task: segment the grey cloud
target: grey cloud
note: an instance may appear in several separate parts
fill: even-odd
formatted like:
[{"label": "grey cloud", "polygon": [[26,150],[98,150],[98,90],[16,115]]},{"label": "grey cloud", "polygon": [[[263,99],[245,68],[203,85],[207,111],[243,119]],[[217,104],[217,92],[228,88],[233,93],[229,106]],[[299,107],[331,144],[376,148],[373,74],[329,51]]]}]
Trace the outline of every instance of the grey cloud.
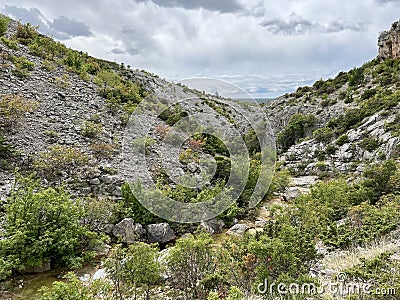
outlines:
[{"label": "grey cloud", "polygon": [[132,56],[137,55],[139,54],[139,50],[134,48],[130,48],[132,49],[127,49],[125,52]]},{"label": "grey cloud", "polygon": [[113,49],[109,51],[112,53],[118,55],[125,54],[125,51],[121,49],[117,48],[113,48]]},{"label": "grey cloud", "polygon": [[82,22],[67,18],[68,17],[61,16],[57,18],[52,21],[46,18],[39,9],[35,8],[29,8],[29,9],[13,6],[5,5],[2,11],[7,14],[36,26],[38,25],[40,31],[46,34],[52,34],[55,38],[62,39],[62,40],[82,36],[87,37],[93,35],[88,25]]},{"label": "grey cloud", "polygon": [[92,36],[92,32],[90,31],[90,27],[86,24],[82,22],[73,20],[63,16],[61,16],[55,19],[54,20],[54,21],[49,24],[49,27],[57,32],[66,34],[70,37],[76,37],[80,36],[87,37]]},{"label": "grey cloud", "polygon": [[150,1],[160,6],[169,7],[181,7],[187,9],[194,9],[203,8],[212,11],[217,11],[223,13],[231,13],[243,11],[244,7],[240,3],[235,0],[136,0],[139,2]]},{"label": "grey cloud", "polygon": [[400,0],[375,0],[376,3],[384,4],[391,3],[399,3],[400,1]]},{"label": "grey cloud", "polygon": [[14,18],[18,20],[23,20],[25,24],[26,23],[28,22],[35,26],[40,26],[40,28],[48,28],[47,24],[48,20],[43,16],[39,9],[35,8],[31,8],[27,9],[14,6],[5,5],[2,9],[3,12],[14,17]]},{"label": "grey cloud", "polygon": [[263,1],[258,1],[254,6],[250,6],[245,8],[245,10],[239,15],[246,16],[250,16],[254,17],[259,18],[265,17],[267,13],[267,10]]},{"label": "grey cloud", "polygon": [[329,23],[325,28],[325,32],[329,33],[332,32],[338,32],[347,30],[352,31],[358,32],[365,31],[365,26],[361,23],[355,24],[347,22],[343,23],[336,21]]},{"label": "grey cloud", "polygon": [[122,34],[129,35],[133,35],[133,36],[137,34],[135,30],[131,28],[127,27],[124,27],[121,31]]},{"label": "grey cloud", "polygon": [[348,22],[343,22],[335,21],[331,22],[327,25],[322,25],[322,24],[305,19],[293,13],[289,17],[287,20],[283,19],[278,19],[267,20],[259,24],[264,27],[269,31],[274,34],[293,35],[299,35],[308,33],[312,32],[327,33],[331,33],[340,32],[345,30],[358,32],[365,30],[365,26],[361,23],[355,24]]},{"label": "grey cloud", "polygon": [[279,19],[278,18],[270,20],[266,20],[260,24],[273,34],[283,34],[288,35],[303,34],[311,31],[320,25],[309,21],[295,14],[290,14],[289,20]]}]

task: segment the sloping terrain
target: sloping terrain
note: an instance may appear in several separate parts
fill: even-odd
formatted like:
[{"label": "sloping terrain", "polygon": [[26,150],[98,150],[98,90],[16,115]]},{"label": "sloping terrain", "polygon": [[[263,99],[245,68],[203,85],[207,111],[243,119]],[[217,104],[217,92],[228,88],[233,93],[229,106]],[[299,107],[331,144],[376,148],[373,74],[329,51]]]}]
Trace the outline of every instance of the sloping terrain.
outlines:
[{"label": "sloping terrain", "polygon": [[[79,294],[82,299],[117,297],[128,299],[134,293],[145,299],[246,299],[252,296],[266,297],[256,289],[266,278],[277,284],[331,282],[342,271],[351,280],[370,280],[378,287],[392,286],[399,289],[399,243],[398,228],[400,220],[400,60],[391,56],[395,51],[381,51],[380,57],[348,72],[341,72],[336,78],[317,81],[312,87],[301,87],[260,107],[236,102],[166,81],[145,71],[133,70],[127,66],[101,60],[71,49],[37,32],[36,28],[6,19],[7,29],[0,43],[0,279],[12,278],[0,287],[14,286],[11,279],[20,274],[35,273],[56,268],[73,269],[88,261],[102,261],[100,286],[94,286],[92,280],[85,283],[70,274],[67,281],[42,292],[42,299],[58,299],[68,292]],[[138,180],[134,188],[125,184],[125,180],[151,179],[163,195],[182,203],[196,204],[213,198],[219,194],[232,173],[238,178],[247,164],[250,170],[239,198],[218,217],[202,222],[200,227],[212,234],[228,232],[212,239],[210,235],[196,230],[199,224],[182,225],[153,215],[139,203],[135,189],[147,198],[153,195],[144,188],[148,182]],[[178,181],[183,178],[200,176],[210,166],[210,183],[200,187],[198,182]],[[253,195],[272,183],[259,207],[252,207]],[[179,216],[183,211],[169,208],[170,216]],[[227,145],[244,153],[234,156]],[[271,137],[269,130],[275,134],[277,155]],[[271,183],[272,172],[275,167],[275,155],[279,161]],[[268,115],[271,128],[262,119]],[[127,162],[127,153],[136,158]],[[357,257],[347,263],[352,252]],[[236,139],[245,141],[242,149]],[[367,299],[386,299],[374,295]]]}]

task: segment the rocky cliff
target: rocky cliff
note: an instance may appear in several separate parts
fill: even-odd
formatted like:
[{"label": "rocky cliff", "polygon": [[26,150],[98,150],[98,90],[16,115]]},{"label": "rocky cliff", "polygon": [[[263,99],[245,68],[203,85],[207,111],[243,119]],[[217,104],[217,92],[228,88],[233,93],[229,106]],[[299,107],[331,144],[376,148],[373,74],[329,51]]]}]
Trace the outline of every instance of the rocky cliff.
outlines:
[{"label": "rocky cliff", "polygon": [[399,59],[400,57],[400,21],[393,23],[391,28],[389,31],[385,31],[381,33],[378,40],[379,52],[379,58],[384,58]]}]

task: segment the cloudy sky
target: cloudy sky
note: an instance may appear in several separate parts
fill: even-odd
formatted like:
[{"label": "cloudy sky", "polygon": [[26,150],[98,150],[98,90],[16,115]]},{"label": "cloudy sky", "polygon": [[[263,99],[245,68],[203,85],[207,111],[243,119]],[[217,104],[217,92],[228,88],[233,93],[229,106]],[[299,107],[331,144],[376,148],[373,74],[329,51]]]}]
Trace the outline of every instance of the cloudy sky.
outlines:
[{"label": "cloudy sky", "polygon": [[145,69],[169,80],[177,81],[193,77],[209,77],[222,79],[236,84],[255,97],[274,97],[294,90],[299,86],[310,84],[316,80],[335,76],[339,71],[348,70],[376,57],[378,32],[389,29],[392,22],[400,19],[400,0],[333,0],[329,1],[313,0],[126,0],[107,1],[103,0],[67,1],[44,0],[40,1],[22,0],[6,1],[0,0],[0,12],[39,26],[42,32],[49,34],[75,49],[81,50],[97,57],[124,63],[138,69]]}]

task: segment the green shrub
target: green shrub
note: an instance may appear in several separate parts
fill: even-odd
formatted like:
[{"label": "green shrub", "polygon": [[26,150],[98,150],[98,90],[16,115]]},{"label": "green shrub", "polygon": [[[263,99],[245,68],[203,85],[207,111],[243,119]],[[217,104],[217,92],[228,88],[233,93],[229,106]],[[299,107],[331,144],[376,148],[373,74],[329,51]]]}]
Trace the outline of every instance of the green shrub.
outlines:
[{"label": "green shrub", "polygon": [[361,68],[356,68],[352,69],[349,73],[349,86],[351,87],[355,87],[363,83],[364,79],[363,67],[359,67]]},{"label": "green shrub", "polygon": [[10,21],[8,17],[1,17],[0,15],[0,36],[3,36],[6,32],[8,28],[9,23]]},{"label": "green shrub", "polygon": [[18,57],[14,56],[13,59],[12,59],[15,66],[15,69],[13,70],[14,74],[20,77],[26,77],[30,75],[29,71],[33,71],[34,69],[35,64],[25,57],[21,56],[22,57]]},{"label": "green shrub", "polygon": [[367,243],[373,241],[377,238],[383,236],[396,229],[400,220],[400,197],[398,196],[391,195],[386,197],[385,197],[375,205],[371,205],[365,202],[351,208],[348,213],[348,221],[340,226],[334,223],[329,227],[330,231],[325,237],[325,241],[328,245],[332,245],[343,248]]},{"label": "green shrub", "polygon": [[11,265],[12,269],[19,270],[29,266],[40,266],[50,258],[53,266],[64,266],[75,267],[84,261],[86,247],[96,236],[80,223],[84,213],[79,200],[72,200],[70,195],[61,189],[41,188],[38,182],[31,177],[23,178],[17,175],[16,184],[4,208],[6,221],[0,234],[0,256]]},{"label": "green shrub", "polygon": [[69,272],[64,276],[62,277],[64,281],[54,281],[51,287],[44,286],[39,289],[40,295],[38,300],[57,300],[64,299],[85,300],[89,300],[104,299],[103,296],[108,295],[111,289],[111,285],[103,280],[96,280],[92,282],[88,283],[81,281],[73,272]]},{"label": "green shrub", "polygon": [[83,65],[85,60],[84,56],[80,53],[76,51],[68,49],[66,56],[63,61],[64,64],[69,67],[73,68],[74,71],[80,71]]},{"label": "green shrub", "polygon": [[28,45],[38,36],[38,32],[37,31],[39,27],[35,26],[33,26],[29,23],[28,23],[24,25],[20,23],[18,23],[16,35],[17,40],[22,44],[27,45]]},{"label": "green shrub", "polygon": [[66,146],[56,145],[49,146],[48,150],[40,153],[37,156],[34,160],[34,169],[42,176],[48,179],[54,179],[61,175],[63,171],[64,172],[70,173],[73,171],[77,171],[77,168],[83,166],[88,162],[89,158],[83,153],[74,148]]},{"label": "green shrub", "polygon": [[370,98],[376,95],[377,91],[376,89],[369,89],[365,91],[361,96],[361,100],[365,100]]},{"label": "green shrub", "polygon": [[99,123],[91,121],[85,121],[82,127],[81,128],[81,132],[83,136],[90,138],[94,138],[100,135],[103,129],[103,127],[101,123]]},{"label": "green shrub", "polygon": [[392,253],[385,252],[374,258],[369,260],[362,258],[360,259],[361,263],[349,269],[345,270],[349,280],[356,282],[360,282],[360,281],[372,283],[369,290],[371,294],[363,296],[366,299],[379,299],[383,300],[388,299],[397,299],[396,295],[400,289],[400,264],[398,260],[389,258],[394,254]]},{"label": "green shrub", "polygon": [[319,142],[327,143],[330,142],[334,135],[334,131],[330,128],[328,127],[324,127],[318,129],[313,132],[313,138],[317,140]]},{"label": "green shrub", "polygon": [[114,293],[121,299],[151,299],[156,287],[162,284],[162,277],[161,277],[163,269],[161,265],[160,254],[158,248],[153,245],[140,242],[136,242],[127,248],[122,248],[119,244],[113,249],[111,254],[105,263],[108,278],[112,280]]},{"label": "green shrub", "polygon": [[159,116],[160,119],[164,121],[170,126],[172,126],[178,122],[183,118],[187,117],[188,116],[187,112],[185,112],[180,104],[178,104],[170,108],[169,108],[163,111]]},{"label": "green shrub", "polygon": [[336,148],[333,144],[328,144],[325,150],[325,151],[327,155],[331,155],[335,153],[337,149]]},{"label": "green shrub", "polygon": [[377,149],[380,145],[380,144],[379,140],[375,138],[374,138],[369,137],[365,138],[360,142],[358,144],[360,147],[366,150],[371,152]]},{"label": "green shrub", "polygon": [[176,244],[171,250],[168,255],[167,260],[168,269],[171,270],[170,276],[173,287],[182,292],[186,299],[205,299],[210,292],[204,284],[207,278],[215,273],[216,266],[214,259],[214,250],[212,246],[213,242],[212,238],[208,235],[204,234],[198,234],[196,235],[191,235],[184,239],[179,239]]},{"label": "green shrub", "polygon": [[370,194],[368,199],[372,205],[373,204],[376,203],[380,197],[391,192],[396,192],[398,188],[398,184],[392,180],[400,171],[393,160],[387,160],[382,163],[377,165],[372,166],[365,170],[363,174],[365,178],[362,185],[369,190],[369,194]]},{"label": "green shrub", "polygon": [[[155,223],[160,223],[161,219],[148,210],[140,203],[132,192],[129,184],[125,184],[121,186],[123,201],[121,209],[119,213],[121,218],[129,217],[134,218],[135,221],[144,225]],[[142,193],[146,193],[142,189],[140,184],[136,184],[135,191]]]},{"label": "green shrub", "polygon": [[341,136],[336,140],[335,144],[336,142],[336,145],[341,146],[349,142],[348,135],[347,136],[346,134]]},{"label": "green shrub", "polygon": [[11,40],[4,37],[0,37],[0,41],[10,49],[14,50],[18,50],[18,44],[16,40]]},{"label": "green shrub", "polygon": [[68,51],[67,47],[59,42],[57,42],[50,38],[49,37],[37,35],[34,39],[31,40],[28,46],[30,54],[46,59],[53,61],[56,58],[61,58],[66,55]]},{"label": "green shrub", "polygon": [[282,150],[286,150],[297,142],[302,138],[306,137],[307,133],[315,126],[317,120],[315,116],[311,114],[307,115],[299,114],[293,114],[289,120],[287,125],[277,136],[277,141]]},{"label": "green shrub", "polygon": [[17,95],[5,95],[0,98],[0,113],[1,119],[0,124],[2,123],[4,126],[9,127],[13,126],[27,114],[33,112],[38,106],[38,102],[29,100],[21,96]]}]

